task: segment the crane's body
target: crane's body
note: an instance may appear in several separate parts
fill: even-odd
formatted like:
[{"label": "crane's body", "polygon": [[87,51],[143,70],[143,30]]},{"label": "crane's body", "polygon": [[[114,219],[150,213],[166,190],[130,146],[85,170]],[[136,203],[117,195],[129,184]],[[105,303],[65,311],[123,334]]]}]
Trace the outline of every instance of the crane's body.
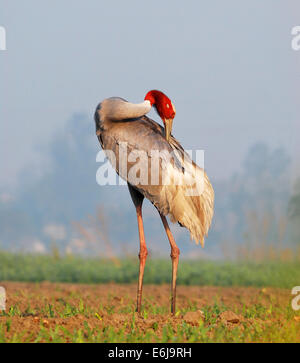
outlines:
[{"label": "crane's body", "polygon": [[[162,117],[165,124],[165,128],[146,116],[154,103],[151,93],[150,98],[139,104],[134,104],[117,97],[105,99],[98,105],[95,113],[96,131],[100,144],[105,151],[113,152],[115,160],[111,160],[109,152],[107,155],[119,175],[127,181],[131,196],[135,205],[137,212],[140,241],[140,268],[137,311],[140,311],[143,274],[147,255],[147,250],[145,242],[141,209],[144,197],[150,200],[159,212],[171,246],[171,255],[173,263],[172,284],[172,312],[175,312],[176,277],[179,252],[165,217],[169,216],[172,222],[177,222],[190,231],[191,238],[204,245],[204,238],[207,234],[213,215],[214,191],[205,172],[194,163],[179,143],[171,134],[172,122],[175,115],[175,107],[168,98],[161,107],[156,96],[156,107],[160,115],[164,114],[162,107],[167,105],[166,114],[171,107],[174,111],[170,120]],[[130,155],[137,150],[143,157],[144,166],[147,170],[147,177],[137,182],[132,182],[129,171],[136,164],[137,160],[126,158],[127,165],[124,169],[124,160],[120,160],[124,154]],[[158,151],[160,157],[158,165],[158,179],[154,172],[151,163],[153,159],[153,151]],[[202,178],[200,185],[190,182],[198,176]],[[172,162],[165,155],[173,155]],[[193,187],[194,194],[190,195],[189,191]],[[149,91],[158,93],[166,97],[160,91]],[[180,183],[173,182],[180,179]],[[155,183],[151,182],[155,179]]]}]

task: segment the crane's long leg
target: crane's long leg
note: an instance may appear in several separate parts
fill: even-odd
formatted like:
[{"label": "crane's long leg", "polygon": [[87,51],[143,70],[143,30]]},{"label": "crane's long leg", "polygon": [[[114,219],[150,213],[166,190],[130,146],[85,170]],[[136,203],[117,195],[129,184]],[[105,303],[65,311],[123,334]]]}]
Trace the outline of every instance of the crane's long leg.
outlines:
[{"label": "crane's long leg", "polygon": [[139,256],[139,274],[137,294],[137,307],[136,311],[140,314],[141,306],[143,279],[146,260],[148,253],[145,240],[143,224],[142,213],[142,207],[144,196],[136,189],[128,183],[128,186],[131,197],[136,209],[137,218],[139,234],[140,247]]},{"label": "crane's long leg", "polygon": [[136,208],[137,217],[139,233],[140,246],[139,259],[140,260],[139,271],[138,287],[137,296],[137,312],[140,313],[141,307],[142,292],[143,282],[144,271],[146,260],[148,253],[145,241],[145,240],[142,215],[142,205],[138,205]]},{"label": "crane's long leg", "polygon": [[171,247],[171,254],[170,254],[172,261],[172,273],[171,294],[171,313],[175,315],[176,305],[176,287],[177,271],[179,259],[180,251],[178,247],[175,242],[174,238],[169,227],[166,217],[161,214],[160,215],[161,218]]}]

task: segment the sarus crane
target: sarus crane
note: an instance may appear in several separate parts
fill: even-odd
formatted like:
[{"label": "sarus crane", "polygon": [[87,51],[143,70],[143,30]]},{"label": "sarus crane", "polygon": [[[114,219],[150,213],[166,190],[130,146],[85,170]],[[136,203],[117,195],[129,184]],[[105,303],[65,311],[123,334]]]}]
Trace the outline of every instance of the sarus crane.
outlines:
[{"label": "sarus crane", "polygon": [[[158,211],[168,238],[171,248],[172,270],[171,295],[171,312],[175,315],[176,293],[176,281],[180,250],[176,244],[165,216],[170,216],[171,221],[189,229],[191,238],[204,245],[204,238],[207,234],[212,221],[214,204],[214,191],[205,171],[194,162],[180,144],[172,135],[172,125],[176,112],[173,103],[163,92],[156,90],[151,90],[146,95],[142,103],[135,104],[118,97],[112,97],[104,100],[97,106],[94,117],[96,126],[96,134],[100,143],[108,158],[118,174],[127,181],[130,194],[136,210],[140,244],[139,259],[139,273],[137,295],[137,313],[141,312],[141,305],[144,269],[148,252],[145,240],[142,213],[142,206],[144,198],[148,198]],[[125,160],[125,168],[121,157],[135,151],[140,152],[143,157],[139,158],[148,173],[147,181],[132,182],[128,172],[134,165],[134,158]],[[158,183],[149,183],[153,171],[150,167],[154,149],[163,155],[159,161],[158,168],[159,174]],[[164,128],[145,115],[154,107],[163,122]],[[189,179],[191,175],[201,180],[200,185],[191,183]],[[174,177],[182,176],[182,183],[174,183]],[[165,157],[166,153],[174,155],[172,159]],[[164,173],[164,178],[160,177]]]}]

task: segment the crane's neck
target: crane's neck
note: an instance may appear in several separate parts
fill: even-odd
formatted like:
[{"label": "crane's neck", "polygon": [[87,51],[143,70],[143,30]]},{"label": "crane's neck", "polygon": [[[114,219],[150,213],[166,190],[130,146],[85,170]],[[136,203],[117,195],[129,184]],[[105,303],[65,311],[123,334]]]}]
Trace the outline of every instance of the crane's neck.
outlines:
[{"label": "crane's neck", "polygon": [[142,116],[148,113],[151,109],[151,105],[150,101],[146,100],[144,102],[136,104],[128,102],[120,98],[110,98],[103,101],[98,109],[99,114],[101,121],[120,121],[133,118],[137,118]]}]

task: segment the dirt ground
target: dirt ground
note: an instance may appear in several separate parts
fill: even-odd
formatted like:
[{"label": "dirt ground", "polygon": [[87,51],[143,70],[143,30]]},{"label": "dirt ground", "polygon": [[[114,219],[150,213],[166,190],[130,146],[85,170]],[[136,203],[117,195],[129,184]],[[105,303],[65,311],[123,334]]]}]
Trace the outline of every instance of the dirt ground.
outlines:
[{"label": "dirt ground", "polygon": [[[83,324],[87,322],[90,329],[102,326],[113,326],[117,328],[122,326],[131,319],[134,310],[136,297],[136,285],[119,285],[115,284],[93,285],[50,283],[35,283],[2,282],[0,285],[6,289],[6,316],[0,316],[0,327],[6,325],[9,317],[10,323],[5,335],[10,337],[23,332],[25,337],[30,331],[33,336],[39,332],[41,326],[54,329],[58,325],[62,326],[71,331],[83,328]],[[247,307],[257,305],[282,309],[290,305],[291,295],[290,290],[268,288],[216,287],[177,286],[177,316],[173,317],[169,312],[170,287],[166,285],[145,285],[143,291],[143,310],[148,314],[136,315],[136,325],[142,331],[146,331],[156,323],[158,331],[166,324],[171,324],[174,328],[183,321],[196,326],[200,319],[204,318],[203,307],[216,305],[230,307],[218,315],[218,320],[222,320],[230,326],[245,321],[245,317],[240,312]],[[251,322],[251,315],[247,320]],[[268,319],[264,323],[268,323]]]}]

